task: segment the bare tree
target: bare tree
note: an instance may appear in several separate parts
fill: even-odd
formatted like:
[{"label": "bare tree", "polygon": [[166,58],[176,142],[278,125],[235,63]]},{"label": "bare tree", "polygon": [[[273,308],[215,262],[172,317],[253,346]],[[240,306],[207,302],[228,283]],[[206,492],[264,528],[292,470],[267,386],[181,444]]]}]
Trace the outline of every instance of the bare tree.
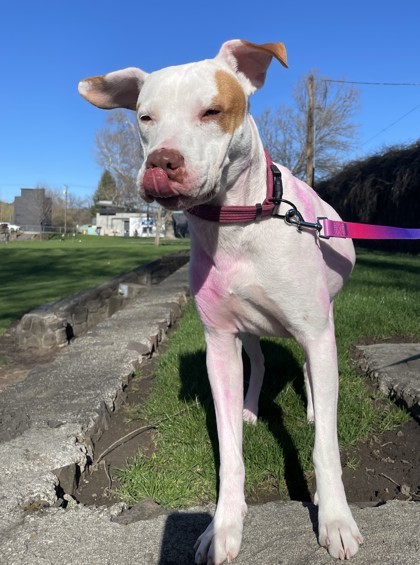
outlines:
[{"label": "bare tree", "polygon": [[40,225],[42,233],[47,228],[51,227],[52,223],[52,199],[45,188],[37,185],[37,187],[30,192],[34,225]]},{"label": "bare tree", "polygon": [[136,183],[137,174],[143,160],[137,125],[133,115],[123,110],[115,110],[110,112],[106,120],[106,125],[96,133],[97,162],[105,169],[111,172],[116,182],[117,190],[115,199],[116,203],[123,204],[129,207],[138,206],[139,198]]},{"label": "bare tree", "polygon": [[313,124],[315,172],[317,179],[337,173],[346,153],[354,146],[357,132],[357,125],[352,121],[359,106],[359,91],[352,85],[344,83],[335,83],[322,76],[315,70],[305,76],[296,84],[293,94],[294,106],[281,105],[275,110],[265,110],[256,120],[263,140],[272,158],[283,164],[300,178],[305,178],[307,161],[307,140],[310,75],[314,77]]},{"label": "bare tree", "polygon": [[0,222],[8,222],[13,223],[14,215],[14,207],[13,203],[8,203],[0,200]]},{"label": "bare tree", "polygon": [[91,202],[76,196],[71,193],[69,189],[66,196],[64,189],[51,189],[47,189],[47,194],[51,201],[51,205],[52,225],[56,227],[62,227],[66,222],[66,227],[70,230],[74,231],[77,225],[89,224],[92,220],[91,213]]}]

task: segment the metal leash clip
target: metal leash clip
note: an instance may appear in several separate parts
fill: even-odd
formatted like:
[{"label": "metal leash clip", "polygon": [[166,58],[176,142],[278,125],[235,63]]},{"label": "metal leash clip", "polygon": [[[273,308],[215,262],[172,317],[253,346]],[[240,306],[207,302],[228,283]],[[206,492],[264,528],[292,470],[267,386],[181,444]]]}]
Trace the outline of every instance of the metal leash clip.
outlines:
[{"label": "metal leash clip", "polygon": [[300,232],[304,228],[310,229],[314,229],[318,232],[322,231],[322,226],[320,222],[320,218],[317,218],[317,222],[309,222],[305,221],[301,213],[297,210],[296,206],[285,212],[284,219],[287,224],[295,226]]}]

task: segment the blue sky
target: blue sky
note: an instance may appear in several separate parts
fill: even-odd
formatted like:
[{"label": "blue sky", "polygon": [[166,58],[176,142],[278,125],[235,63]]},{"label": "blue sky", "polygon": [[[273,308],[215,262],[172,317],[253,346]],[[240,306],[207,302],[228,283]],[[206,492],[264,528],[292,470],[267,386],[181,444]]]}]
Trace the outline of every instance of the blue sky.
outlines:
[{"label": "blue sky", "polygon": [[[288,52],[289,64],[288,71],[273,61],[264,88],[253,96],[252,106],[254,115],[290,100],[292,88],[299,78],[311,69],[318,69],[322,75],[352,81],[420,83],[420,42],[419,38],[420,4],[417,0],[402,0],[398,2],[368,1],[273,1],[257,2],[229,0],[205,2],[155,0],[145,1],[73,0],[69,2],[45,0],[4,0],[0,12],[0,200],[11,201],[20,193],[20,188],[42,184],[58,190],[67,185],[71,194],[81,197],[92,196],[102,172],[95,160],[94,133],[104,125],[106,114],[85,102],[77,93],[77,83],[82,78],[129,66],[138,66],[149,72],[162,67],[215,56],[223,42],[229,39],[241,38],[258,43],[284,41]],[[420,86],[359,86],[362,105],[356,119],[360,126],[359,149],[348,158],[366,155],[386,145],[410,143],[420,138]]]}]

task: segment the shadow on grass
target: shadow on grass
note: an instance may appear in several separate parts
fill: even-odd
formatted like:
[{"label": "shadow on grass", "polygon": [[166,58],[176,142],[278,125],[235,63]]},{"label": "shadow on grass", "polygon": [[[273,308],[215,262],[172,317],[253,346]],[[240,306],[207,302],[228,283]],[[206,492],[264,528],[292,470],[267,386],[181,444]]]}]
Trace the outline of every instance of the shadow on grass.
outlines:
[{"label": "shadow on grass", "polygon": [[[288,386],[292,386],[305,407],[306,397],[302,370],[289,350],[274,342],[262,340],[262,346],[266,367],[265,376],[260,398],[259,411],[259,417],[266,422],[271,433],[279,445],[284,457],[285,473],[285,479],[290,499],[301,501],[310,501],[310,493],[294,441],[287,428],[284,421],[285,416],[282,409],[275,401],[278,395]],[[186,401],[193,401],[197,398],[206,411],[206,421],[209,437],[211,442],[217,470],[220,464],[215,414],[209,382],[207,378],[205,352],[201,351],[196,353],[183,356],[180,361],[181,388],[180,399]],[[249,361],[244,353],[244,367],[245,391],[249,380]],[[192,374],[203,375],[200,379],[186,378]]]}]

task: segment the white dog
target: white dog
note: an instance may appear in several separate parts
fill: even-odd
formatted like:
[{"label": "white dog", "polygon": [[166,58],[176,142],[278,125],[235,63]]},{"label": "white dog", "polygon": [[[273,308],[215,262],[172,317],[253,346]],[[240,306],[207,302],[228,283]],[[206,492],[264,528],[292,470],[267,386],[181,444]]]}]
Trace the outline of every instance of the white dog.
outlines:
[{"label": "white dog", "polygon": [[[258,337],[263,335],[293,337],[301,344],[306,354],[305,374],[308,402],[308,421],[315,421],[315,442],[313,456],[317,487],[315,501],[319,508],[319,541],[335,558],[348,559],[356,553],[362,538],[347,503],[342,481],[336,423],[338,379],[333,313],[333,301],[354,266],[353,242],[343,239],[325,240],[319,238],[317,217],[339,219],[335,211],[310,188],[280,165],[272,172],[254,122],[249,113],[248,97],[264,84],[266,72],[273,57],[286,67],[286,51],[282,43],[258,45],[240,39],[225,42],[215,59],[166,68],[149,74],[137,68],[129,68],[81,81],[78,91],[97,107],[108,109],[122,107],[137,111],[141,142],[145,158],[138,175],[140,194],[148,202],[154,201],[170,210],[188,210],[191,241],[190,283],[204,327],[207,346],[207,366],[216,412],[220,454],[220,490],[214,519],[196,543],[196,563],[218,564],[235,559],[240,549],[244,517],[247,511],[244,495],[244,467],[242,453],[242,420],[255,421],[264,365]],[[242,342],[251,359],[252,377],[244,405],[243,394]],[[270,201],[274,174],[276,205],[282,197],[290,203],[278,205],[274,211],[288,222],[272,214]],[[298,211],[286,214],[292,202]],[[315,225],[301,224],[303,219]]]}]

